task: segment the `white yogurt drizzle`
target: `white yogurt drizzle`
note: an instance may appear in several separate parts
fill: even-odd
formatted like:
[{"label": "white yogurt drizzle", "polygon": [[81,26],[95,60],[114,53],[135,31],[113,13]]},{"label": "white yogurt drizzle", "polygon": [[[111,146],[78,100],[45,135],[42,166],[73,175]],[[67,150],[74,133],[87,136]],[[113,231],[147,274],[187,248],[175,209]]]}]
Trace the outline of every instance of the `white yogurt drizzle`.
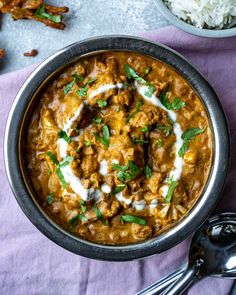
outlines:
[{"label": "white yogurt drizzle", "polygon": [[[87,201],[93,198],[97,200],[100,197],[101,193],[99,190],[89,189],[85,189],[82,184],[79,177],[76,176],[73,171],[70,167],[69,165],[66,166],[61,168],[61,171],[64,177],[66,182],[70,184],[70,186],[74,192],[80,196],[83,200]],[[83,109],[84,105],[82,102],[75,114],[72,118],[68,120],[63,129],[67,134],[71,128],[72,124],[77,120]],[[64,161],[67,154],[68,143],[65,140],[61,138],[62,139],[58,139],[59,152],[60,156]]]},{"label": "white yogurt drizzle", "polygon": [[[178,151],[182,145],[183,141],[181,137],[182,131],[180,124],[176,122],[176,114],[171,110],[166,109],[155,95],[149,97],[145,94],[148,90],[148,87],[145,85],[141,85],[135,82],[135,86],[140,95],[146,100],[155,105],[166,111],[171,119],[174,123],[173,130],[176,136],[176,140],[175,147],[176,148],[174,165],[175,169],[171,171],[169,177],[177,181],[180,177],[182,172],[183,162],[183,158],[178,156]],[[98,201],[101,195],[101,190],[88,189],[85,189],[82,184],[80,180],[73,172],[69,165],[62,168],[61,169],[65,179],[70,185],[73,191],[79,195],[82,199],[86,201],[93,198]],[[102,85],[95,90],[91,92],[89,98],[93,98],[100,94],[105,92],[111,89],[120,89],[125,88],[125,85],[121,83],[113,84]],[[151,209],[156,207],[159,202],[155,199],[147,206],[145,200],[138,201],[134,201],[132,205],[137,210],[142,210],[145,208]],[[68,120],[63,129],[67,134],[71,128],[72,124],[77,120],[83,109],[85,103],[81,103],[78,109],[72,118]],[[67,152],[68,144],[64,139],[58,139],[58,142],[60,155],[63,159],[67,156]],[[116,197],[119,202],[123,202],[128,205],[132,204],[132,199],[128,199],[123,196],[122,192],[116,193]],[[108,174],[108,168],[107,161],[103,160],[100,164],[100,168],[99,172],[104,176]],[[163,197],[166,197],[168,190],[168,185],[161,186],[161,192]],[[102,191],[106,193],[110,193],[111,189],[106,183],[101,186]],[[112,161],[113,162],[118,163],[117,159]]]},{"label": "white yogurt drizzle", "polygon": [[[183,158],[178,156],[178,152],[181,147],[183,143],[183,141],[181,137],[183,132],[182,131],[180,124],[175,121],[177,121],[177,117],[174,111],[170,110],[167,109],[154,94],[150,97],[149,97],[144,93],[148,92],[148,86],[144,85],[141,86],[141,85],[136,82],[135,81],[135,85],[140,95],[146,100],[159,107],[167,112],[170,118],[174,123],[173,126],[173,130],[176,136],[175,149],[175,156],[174,165],[175,169],[170,172],[169,176],[172,180],[177,181],[179,180],[182,172],[183,164]],[[161,187],[161,193],[163,197],[166,197],[168,190],[169,185],[165,185]]]},{"label": "white yogurt drizzle", "polygon": [[99,86],[96,90],[91,91],[89,97],[91,99],[98,95],[107,91],[111,89],[116,89],[116,88],[120,89],[125,88],[125,85],[122,83],[117,83],[115,84],[111,84],[103,85]]}]

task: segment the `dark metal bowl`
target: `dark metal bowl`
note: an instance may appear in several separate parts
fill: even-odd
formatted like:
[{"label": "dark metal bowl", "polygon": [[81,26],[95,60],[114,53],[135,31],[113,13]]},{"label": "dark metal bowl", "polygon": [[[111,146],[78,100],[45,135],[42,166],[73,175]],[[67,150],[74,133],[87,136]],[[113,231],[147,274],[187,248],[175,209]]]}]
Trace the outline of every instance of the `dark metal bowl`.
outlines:
[{"label": "dark metal bowl", "polygon": [[[6,128],[4,147],[5,161],[7,173],[12,190],[20,206],[26,215],[37,228],[50,239],[64,248],[81,255],[91,258],[105,260],[118,261],[135,259],[159,253],[172,247],[183,240],[197,229],[212,211],[221,193],[226,177],[230,157],[229,144],[229,137],[226,120],[222,107],[213,89],[201,74],[186,59],[176,52],[165,46],[138,38],[127,36],[102,36],[75,43],[59,51],[51,56],[39,66],[24,83],[16,97],[10,112]],[[60,70],[69,64],[77,60],[82,56],[108,50],[133,51],[150,56],[162,61],[180,73],[189,83],[201,99],[207,111],[212,132],[213,150],[212,164],[209,178],[201,195],[194,206],[186,216],[174,226],[157,237],[135,244],[120,246],[110,246],[93,243],[82,239],[70,233],[62,228],[46,215],[37,202],[26,179],[22,162],[24,156],[21,153],[22,144],[21,140],[23,132],[27,125],[26,118],[37,95],[38,91]]]}]

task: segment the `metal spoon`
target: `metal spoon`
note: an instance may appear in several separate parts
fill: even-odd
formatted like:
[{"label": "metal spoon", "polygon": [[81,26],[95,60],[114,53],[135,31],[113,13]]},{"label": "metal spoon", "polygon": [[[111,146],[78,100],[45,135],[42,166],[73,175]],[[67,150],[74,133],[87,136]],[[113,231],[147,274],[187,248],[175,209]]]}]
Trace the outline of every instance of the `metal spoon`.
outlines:
[{"label": "metal spoon", "polygon": [[[236,213],[222,213],[208,219],[198,231],[194,234],[190,248],[189,261],[186,270],[183,268],[146,288],[135,295],[152,295],[156,294],[169,295],[178,295],[182,293],[195,282],[206,276],[213,276],[229,278],[233,279],[236,278]],[[166,290],[162,293],[160,292],[164,289]]]}]

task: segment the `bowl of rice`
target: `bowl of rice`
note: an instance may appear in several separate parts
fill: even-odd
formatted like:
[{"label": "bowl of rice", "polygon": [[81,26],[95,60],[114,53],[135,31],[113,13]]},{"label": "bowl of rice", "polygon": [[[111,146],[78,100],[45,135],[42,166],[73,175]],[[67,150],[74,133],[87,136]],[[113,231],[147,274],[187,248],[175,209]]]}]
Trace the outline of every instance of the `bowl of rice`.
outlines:
[{"label": "bowl of rice", "polygon": [[219,38],[236,36],[236,0],[156,0],[157,5],[160,12],[166,17],[169,22],[183,30],[189,33],[205,37]]}]

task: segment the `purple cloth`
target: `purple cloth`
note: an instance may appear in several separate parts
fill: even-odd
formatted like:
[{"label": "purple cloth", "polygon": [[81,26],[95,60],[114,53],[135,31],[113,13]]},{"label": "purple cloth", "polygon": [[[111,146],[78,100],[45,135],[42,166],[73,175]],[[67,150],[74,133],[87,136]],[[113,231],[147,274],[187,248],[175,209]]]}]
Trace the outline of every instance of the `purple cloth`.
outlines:
[{"label": "purple cloth", "polygon": [[[49,240],[33,226],[20,209],[10,190],[5,171],[2,151],[4,130],[8,112],[16,94],[25,79],[32,71],[34,66],[22,70],[0,76],[0,201],[0,293],[6,295],[23,295],[27,294],[40,295],[68,294],[91,295],[99,294],[106,295],[131,295],[163,276],[174,270],[184,262],[187,256],[189,241],[185,241],[174,248],[161,254],[138,261],[124,262],[100,262],[77,256],[61,248]],[[172,27],[168,27],[157,32],[142,34],[148,38],[166,44],[181,53],[193,63],[205,75],[216,91],[225,109],[229,124],[232,142],[232,156],[230,173],[217,211],[236,211],[236,200],[233,195],[236,190],[236,181],[234,181],[236,173],[235,149],[236,145],[236,83],[235,79],[236,59],[236,38],[215,40],[192,36]],[[233,281],[213,278],[207,278],[194,286],[187,294],[210,295],[221,295],[228,294]]]}]

